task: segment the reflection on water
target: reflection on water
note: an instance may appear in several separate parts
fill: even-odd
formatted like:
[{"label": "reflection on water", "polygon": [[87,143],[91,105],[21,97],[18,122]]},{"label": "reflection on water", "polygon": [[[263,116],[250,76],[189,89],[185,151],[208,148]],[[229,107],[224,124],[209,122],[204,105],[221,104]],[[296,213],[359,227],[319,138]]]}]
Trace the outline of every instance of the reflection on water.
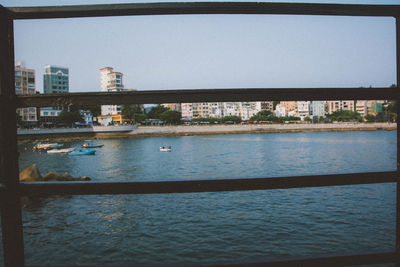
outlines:
[{"label": "reflection on water", "polygon": [[[52,197],[33,202],[23,211],[25,252],[27,264],[75,264],[197,262],[231,261],[251,259],[280,258],[308,255],[341,254],[393,249],[395,241],[395,184],[377,184],[353,186],[258,191],[180,194]],[[371,132],[253,134],[214,136],[164,137],[97,141],[105,144],[93,157],[74,157],[31,152],[28,145],[21,146],[20,168],[36,163],[43,173],[54,170],[60,173],[69,172],[74,176],[86,175],[97,181],[121,181],[178,180],[238,177],[266,177],[294,175],[396,170],[396,132]],[[167,153],[158,152],[158,146],[171,145],[174,151]],[[74,142],[66,145],[76,146],[80,143]]]}]

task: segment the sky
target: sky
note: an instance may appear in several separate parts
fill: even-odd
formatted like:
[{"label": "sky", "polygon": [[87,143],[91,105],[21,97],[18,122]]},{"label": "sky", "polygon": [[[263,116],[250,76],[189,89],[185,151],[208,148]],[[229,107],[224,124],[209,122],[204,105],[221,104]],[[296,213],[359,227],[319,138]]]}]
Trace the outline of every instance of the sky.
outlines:
[{"label": "sky", "polygon": [[[100,68],[108,66],[124,74],[124,88],[142,90],[232,88],[341,87],[388,87],[396,81],[395,52],[395,20],[391,18],[317,16],[245,15],[175,15],[173,16],[137,16],[61,19],[33,20],[20,20],[15,22],[15,61],[23,61],[26,67],[36,69],[37,90],[43,93],[43,78],[44,66],[48,64],[68,67],[70,74],[70,92],[89,92],[100,91]],[[0,0],[0,4],[6,6],[25,6],[40,5],[114,3],[122,1],[64,1]],[[400,4],[400,1],[374,1],[295,1],[302,2],[380,4]]]}]

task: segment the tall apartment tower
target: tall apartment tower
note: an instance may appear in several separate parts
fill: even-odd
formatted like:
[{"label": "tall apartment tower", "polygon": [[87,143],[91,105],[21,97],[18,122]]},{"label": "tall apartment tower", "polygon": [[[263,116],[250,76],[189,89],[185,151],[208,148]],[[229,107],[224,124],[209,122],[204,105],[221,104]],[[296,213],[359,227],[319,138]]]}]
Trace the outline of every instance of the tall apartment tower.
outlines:
[{"label": "tall apartment tower", "polygon": [[43,76],[43,82],[44,94],[63,93],[68,93],[69,91],[69,70],[68,68],[51,65],[46,65],[45,68],[45,72]]},{"label": "tall apartment tower", "polygon": [[[114,72],[112,67],[105,67],[100,69],[100,87],[102,92],[118,92],[123,90],[124,88],[122,80],[123,74],[120,72]],[[102,105],[101,108],[101,115],[116,115],[121,113],[121,106],[119,105]]]},{"label": "tall apartment tower", "polygon": [[[67,93],[69,92],[69,68],[52,65],[46,65],[44,70],[43,81],[43,86],[44,94]],[[60,114],[63,107],[47,107],[41,109],[41,117],[57,117]],[[46,118],[43,121],[48,121]]]},{"label": "tall apartment tower", "polygon": [[[31,69],[26,69],[22,62],[17,62],[15,66],[15,83],[16,95],[31,95],[36,93],[35,70]],[[27,108],[20,108],[16,110],[21,119],[22,123],[28,126],[36,125],[38,121],[37,114],[37,109],[34,107]]]}]

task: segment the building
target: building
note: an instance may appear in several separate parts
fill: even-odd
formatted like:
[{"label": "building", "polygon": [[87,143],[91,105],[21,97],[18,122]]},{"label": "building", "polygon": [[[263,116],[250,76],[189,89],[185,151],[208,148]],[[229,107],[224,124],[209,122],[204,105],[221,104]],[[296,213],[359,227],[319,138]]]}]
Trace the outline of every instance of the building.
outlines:
[{"label": "building", "polygon": [[216,118],[220,118],[224,117],[225,112],[224,109],[224,102],[210,102],[209,105],[209,117]]},{"label": "building", "polygon": [[209,103],[207,102],[201,102],[197,103],[192,103],[192,117],[195,118],[208,118],[209,116]]},{"label": "building", "polygon": [[292,113],[292,111],[296,111],[297,109],[297,101],[281,101],[280,104],[282,106],[285,108],[286,115],[288,116],[290,116],[288,115]]},{"label": "building", "polygon": [[192,103],[182,103],[181,106],[182,118],[186,119],[190,119],[189,120],[193,117],[192,107]]},{"label": "building", "polygon": [[273,105],[273,101],[262,101],[260,102],[261,108],[261,110],[265,110],[273,112],[274,108]]},{"label": "building", "polygon": [[346,110],[353,111],[355,110],[354,100],[342,100],[338,101],[328,101],[328,113],[331,114],[336,111],[342,110]]},{"label": "building", "polygon": [[239,104],[239,116],[240,116],[242,120],[248,120],[262,110],[261,102],[238,102]]},{"label": "building", "polygon": [[240,103],[238,102],[224,102],[224,117],[229,116],[240,116]]},{"label": "building", "polygon": [[365,116],[368,115],[368,101],[364,100],[357,100],[356,103],[356,112],[360,114],[361,116]]},{"label": "building", "polygon": [[[122,77],[123,79],[123,74],[120,72],[114,72],[112,67],[105,67],[100,69],[100,88],[102,92],[118,92],[123,90],[124,89],[123,82]],[[121,114],[121,106],[119,105],[102,105],[101,108],[101,114],[102,116],[113,115],[117,115]]]},{"label": "building", "polygon": [[171,110],[177,111],[181,112],[181,104],[179,103],[168,103],[166,104],[162,104],[162,106],[169,108]]},{"label": "building", "polygon": [[277,104],[275,108],[275,109],[274,113],[276,117],[283,117],[287,115],[287,113],[284,105],[280,104]]},{"label": "building", "polygon": [[320,116],[321,117],[325,117],[327,113],[327,102],[325,101],[312,101],[311,106],[311,113],[313,117],[313,121],[319,121]]},{"label": "building", "polygon": [[[29,95],[36,94],[35,70],[25,68],[23,62],[17,62],[15,66],[15,83],[16,95]],[[34,107],[30,107],[26,108],[18,108],[16,111],[20,118],[22,126],[29,127],[38,125],[38,118],[37,109]]]},{"label": "building", "polygon": [[45,68],[45,72],[43,76],[43,86],[44,94],[67,93],[69,92],[69,69],[64,67],[57,66],[51,65],[46,65]]},{"label": "building", "polygon": [[300,117],[302,121],[306,117],[310,117],[310,101],[297,101],[297,109],[296,116]]},{"label": "building", "polygon": [[373,101],[368,101],[368,114],[371,114],[376,116],[378,113],[382,112],[383,101],[375,100],[371,100]]},{"label": "building", "polygon": [[[43,81],[43,90],[44,94],[69,93],[69,69],[65,67],[58,66],[52,65],[46,65],[44,70]],[[41,108],[40,113],[41,120],[44,125],[49,124],[55,124],[59,115],[64,107],[44,107],[46,108]]]}]

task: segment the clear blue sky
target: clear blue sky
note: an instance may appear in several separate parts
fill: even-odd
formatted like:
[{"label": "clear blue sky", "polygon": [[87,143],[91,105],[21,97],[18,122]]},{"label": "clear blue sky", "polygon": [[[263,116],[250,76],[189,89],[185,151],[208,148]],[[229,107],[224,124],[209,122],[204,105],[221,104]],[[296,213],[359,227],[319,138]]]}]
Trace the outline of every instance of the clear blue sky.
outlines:
[{"label": "clear blue sky", "polygon": [[[24,61],[26,67],[35,69],[37,78],[37,90],[43,92],[42,78],[44,66],[50,64],[68,67],[70,71],[70,92],[100,91],[99,68],[110,66],[124,74],[125,88],[132,88],[140,90],[166,89],[215,88],[264,88],[287,87],[357,87],[362,86],[385,87],[395,83],[395,23],[394,18],[251,15],[186,15],[184,16],[152,16],[33,20],[15,21],[15,61]],[[17,6],[108,3],[127,2],[123,1],[62,1],[0,0],[0,4],[7,6]],[[302,2],[378,4],[400,4],[400,1],[374,1],[295,1]]]}]

